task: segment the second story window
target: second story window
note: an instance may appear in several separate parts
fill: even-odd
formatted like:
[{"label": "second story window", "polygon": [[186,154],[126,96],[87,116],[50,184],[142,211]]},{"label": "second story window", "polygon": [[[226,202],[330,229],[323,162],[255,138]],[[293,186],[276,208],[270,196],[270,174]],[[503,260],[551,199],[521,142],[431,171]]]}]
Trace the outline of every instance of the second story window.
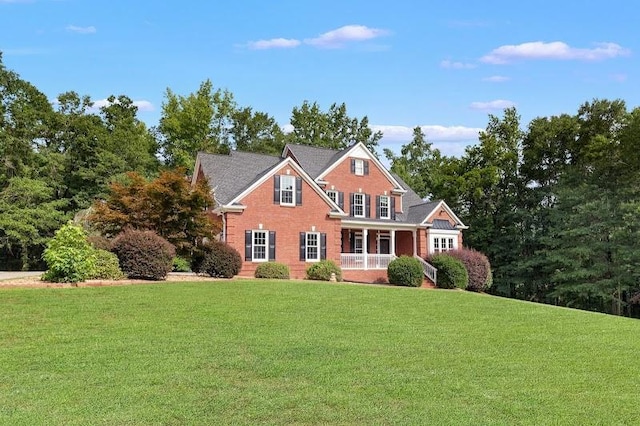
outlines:
[{"label": "second story window", "polygon": [[338,192],[334,190],[328,190],[327,193],[328,197],[335,203],[337,204],[338,202]]},{"label": "second story window", "polygon": [[364,161],[361,159],[355,159],[355,174],[360,176],[364,175]]},{"label": "second story window", "polygon": [[285,175],[281,177],[280,204],[287,205],[295,205],[295,176]]},{"label": "second story window", "polygon": [[390,210],[389,206],[390,204],[389,200],[389,196],[380,196],[379,199],[379,217],[382,219],[389,219],[390,217]]},{"label": "second story window", "polygon": [[369,161],[364,159],[352,158],[351,161],[351,173],[356,174],[354,175],[361,176],[368,175],[369,173]]},{"label": "second story window", "polygon": [[364,194],[360,193],[356,193],[354,194],[353,195],[353,216],[356,217],[363,217],[365,216],[364,211]]}]

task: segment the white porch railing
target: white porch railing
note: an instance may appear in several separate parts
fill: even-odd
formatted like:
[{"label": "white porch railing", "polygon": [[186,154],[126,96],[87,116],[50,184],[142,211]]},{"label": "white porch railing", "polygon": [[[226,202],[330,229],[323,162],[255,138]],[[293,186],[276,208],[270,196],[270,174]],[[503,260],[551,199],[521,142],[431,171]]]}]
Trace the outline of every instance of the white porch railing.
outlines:
[{"label": "white porch railing", "polygon": [[420,262],[422,266],[424,274],[427,277],[435,284],[437,284],[436,280],[437,276],[437,269],[420,257],[416,255],[414,255],[415,259],[416,257]]},{"label": "white porch railing", "polygon": [[358,270],[373,269],[386,269],[391,261],[397,257],[391,254],[374,254],[352,253],[341,253],[341,268],[344,269]]}]

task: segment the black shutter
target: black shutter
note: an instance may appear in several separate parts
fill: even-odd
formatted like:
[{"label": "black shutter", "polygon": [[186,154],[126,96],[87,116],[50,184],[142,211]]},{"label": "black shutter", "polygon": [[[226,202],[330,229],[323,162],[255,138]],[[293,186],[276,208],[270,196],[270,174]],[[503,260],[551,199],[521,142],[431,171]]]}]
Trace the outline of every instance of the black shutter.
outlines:
[{"label": "black shutter", "polygon": [[276,204],[280,204],[280,176],[275,174],[274,179],[274,203]]},{"label": "black shutter", "polygon": [[349,234],[349,241],[350,253],[355,253],[355,233],[352,231],[350,231]]},{"label": "black shutter", "polygon": [[326,244],[326,233],[321,233],[320,236],[320,258],[321,260],[325,260],[326,258],[326,253],[327,249]]},{"label": "black shutter", "polygon": [[376,195],[376,218],[379,219],[380,217],[380,196],[378,195]]},{"label": "black shutter", "polygon": [[296,205],[300,206],[301,204],[302,206],[302,178],[300,177],[296,177]]},{"label": "black shutter", "polygon": [[353,217],[354,215],[354,203],[355,195],[354,193],[350,193],[350,216]]},{"label": "black shutter", "polygon": [[363,163],[364,175],[368,175],[369,173],[369,161],[367,160],[363,160]]},{"label": "black shutter", "polygon": [[396,219],[395,204],[395,197],[391,196],[390,199],[390,216],[391,220],[395,220]]},{"label": "black shutter", "polygon": [[355,174],[356,167],[355,165],[356,161],[355,159],[351,159],[351,173],[354,174]]},{"label": "black shutter", "polygon": [[274,231],[270,231],[269,234],[269,261],[274,261],[276,258],[276,232]]},{"label": "black shutter", "polygon": [[301,261],[305,261],[306,259],[306,233],[304,232],[300,232],[300,255],[299,257]]},{"label": "black shutter", "polygon": [[369,194],[365,194],[365,217],[368,218],[370,217],[370,196]]},{"label": "black shutter", "polygon": [[245,233],[245,260],[250,261],[252,260],[252,231],[250,230],[246,230]]},{"label": "black shutter", "polygon": [[338,205],[343,211],[344,209],[344,192],[338,192]]}]

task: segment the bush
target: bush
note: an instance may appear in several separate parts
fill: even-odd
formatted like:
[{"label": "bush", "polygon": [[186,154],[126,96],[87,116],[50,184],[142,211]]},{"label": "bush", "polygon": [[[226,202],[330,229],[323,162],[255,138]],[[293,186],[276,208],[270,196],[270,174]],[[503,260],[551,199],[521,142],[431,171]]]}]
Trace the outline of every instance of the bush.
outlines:
[{"label": "bush", "polygon": [[168,272],[171,271],[173,265],[172,261],[175,254],[175,249],[173,245],[152,231],[141,231],[128,229],[119,234],[112,242],[112,251],[117,255],[121,269],[130,278],[134,278],[156,280],[162,280],[166,278]]},{"label": "bush", "polygon": [[92,270],[94,264],[93,249],[86,240],[86,234],[82,228],[71,224],[63,225],[56,233],[54,237],[49,241],[43,254],[43,258],[47,265],[48,269],[43,276],[43,280],[54,282],[66,282],[75,283],[86,280]]},{"label": "bush", "polygon": [[88,279],[120,280],[126,277],[120,268],[118,258],[114,253],[104,250],[98,249],[94,249],[93,253],[94,261],[93,267],[87,278]]},{"label": "bush", "polygon": [[290,279],[290,274],[289,267],[285,264],[274,262],[266,262],[258,265],[254,274],[255,278],[285,279]]},{"label": "bush", "polygon": [[172,267],[173,272],[189,272],[193,271],[191,269],[189,260],[178,256],[173,259],[173,269]]},{"label": "bush", "polygon": [[242,265],[242,259],[238,251],[224,242],[212,241],[203,246],[198,255],[194,256],[195,261],[194,263],[197,267],[196,272],[206,274],[212,277],[231,278],[239,273]]},{"label": "bush", "polygon": [[430,263],[437,269],[437,287],[450,289],[457,288],[466,289],[469,281],[469,277],[466,269],[463,263],[459,260],[447,254],[442,253],[433,255],[426,260]]},{"label": "bush", "polygon": [[103,250],[110,251],[111,247],[111,241],[105,237],[97,234],[87,236],[87,241],[93,248]]},{"label": "bush", "polygon": [[307,268],[306,273],[308,279],[315,280],[330,281],[331,275],[333,273],[335,273],[336,279],[338,281],[342,281],[342,273],[341,268],[336,265],[332,260],[323,260],[313,264]]},{"label": "bush", "polygon": [[460,249],[462,250],[449,251],[447,254],[454,257],[462,262],[466,269],[468,274],[468,284],[466,290],[481,292],[485,291],[490,287],[492,280],[490,265],[488,258],[483,253],[470,249]]},{"label": "bush", "polygon": [[391,261],[387,269],[387,273],[388,279],[391,284],[403,286],[418,287],[422,285],[424,278],[424,273],[420,261],[412,257],[403,255]]}]

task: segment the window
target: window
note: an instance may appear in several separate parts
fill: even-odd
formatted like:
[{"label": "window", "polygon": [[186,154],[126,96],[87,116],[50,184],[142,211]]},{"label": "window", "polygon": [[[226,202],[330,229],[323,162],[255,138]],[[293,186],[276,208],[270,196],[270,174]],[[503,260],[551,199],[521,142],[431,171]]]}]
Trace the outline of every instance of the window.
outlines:
[{"label": "window", "polygon": [[449,250],[453,250],[454,248],[454,242],[453,238],[449,238],[448,241],[448,248]]},{"label": "window", "polygon": [[389,196],[380,196],[379,199],[379,217],[382,219],[389,219],[390,217],[389,200]]},{"label": "window", "polygon": [[433,243],[434,252],[440,252],[439,245],[439,238],[434,238]]},{"label": "window", "polygon": [[356,217],[363,217],[365,216],[364,211],[364,194],[360,193],[356,193],[354,194],[353,195],[353,216]]},{"label": "window", "polygon": [[300,232],[300,261],[313,262],[326,259],[326,233],[314,232]]},{"label": "window", "polygon": [[268,260],[267,253],[267,231],[253,231],[253,248],[252,257],[253,261],[264,261]]},{"label": "window", "polygon": [[456,250],[456,243],[455,245],[456,238],[452,237],[447,237],[437,236],[433,238],[433,252],[437,253],[440,252],[445,252],[451,250]]},{"label": "window", "polygon": [[337,204],[338,202],[338,195],[337,191],[333,190],[328,190],[327,193],[328,197],[335,203]]},{"label": "window", "polygon": [[353,251],[355,253],[363,253],[363,234],[360,232],[358,232],[354,234],[354,238]]},{"label": "window", "polygon": [[315,261],[319,260],[319,256],[320,252],[319,248],[320,244],[318,243],[320,242],[319,233],[313,232],[309,233],[306,233],[306,261]]},{"label": "window", "polygon": [[283,175],[281,178],[280,203],[284,205],[295,205],[295,176]]},{"label": "window", "polygon": [[276,259],[276,253],[275,249],[276,239],[276,235],[275,231],[257,230],[245,230],[245,260],[247,261],[262,262]]},{"label": "window", "polygon": [[355,162],[354,173],[355,174],[359,176],[365,175],[364,174],[364,160],[360,159],[355,159],[354,162]]}]

